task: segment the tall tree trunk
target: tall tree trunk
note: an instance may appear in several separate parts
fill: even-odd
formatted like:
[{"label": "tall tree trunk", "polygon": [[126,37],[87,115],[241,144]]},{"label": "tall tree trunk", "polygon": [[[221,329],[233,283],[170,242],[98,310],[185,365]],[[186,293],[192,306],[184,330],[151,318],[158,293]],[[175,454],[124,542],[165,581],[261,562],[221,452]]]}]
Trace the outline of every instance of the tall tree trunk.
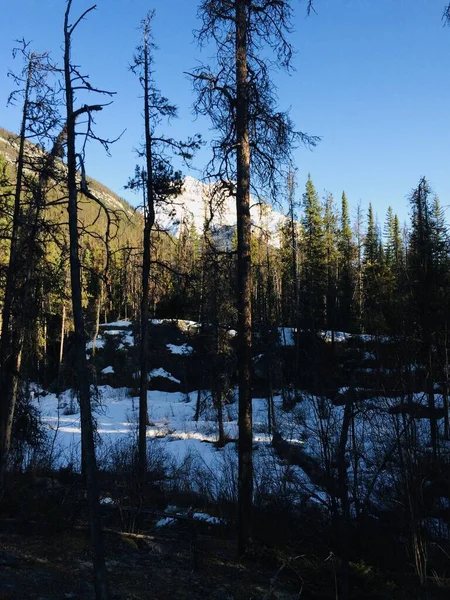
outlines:
[{"label": "tall tree trunk", "polygon": [[436,461],[438,454],[438,427],[437,423],[435,401],[434,380],[433,357],[431,338],[427,333],[426,337],[427,341],[427,360],[428,364],[426,385],[428,398],[428,405],[430,412],[430,435],[433,460]]},{"label": "tall tree trunk", "polygon": [[57,394],[59,394],[61,389],[61,375],[62,365],[64,353],[65,329],[66,315],[66,305],[64,300],[63,302],[61,322],[60,343],[58,362],[57,377]]},{"label": "tall tree trunk", "polygon": [[95,327],[92,342],[92,355],[94,358],[96,351],[96,344],[99,333],[101,308],[103,297],[103,281],[100,285],[100,290],[99,297],[97,301],[96,318],[95,323]]},{"label": "tall tree trunk", "polygon": [[80,408],[82,447],[82,460],[84,465],[88,499],[95,588],[97,600],[109,600],[109,595],[102,534],[93,426],[91,406],[89,376],[86,355],[86,340],[83,316],[81,274],[79,254],[78,215],[78,192],[76,178],[76,134],[75,130],[76,120],[72,85],[71,50],[71,37],[72,29],[69,25],[69,16],[72,0],[68,0],[65,16],[64,27],[65,44],[64,49],[64,67],[67,121],[67,176],[70,258],[70,271],[74,328],[74,345]]},{"label": "tall tree trunk", "polygon": [[148,402],[147,398],[148,382],[148,353],[149,337],[148,333],[149,311],[149,284],[151,260],[151,233],[155,220],[155,204],[153,184],[153,163],[150,105],[150,67],[149,44],[149,30],[144,33],[144,104],[145,136],[146,180],[144,190],[144,196],[146,203],[144,210],[145,225],[144,226],[143,249],[142,286],[140,330],[140,390],[139,413],[138,450],[138,466],[139,478],[141,483],[145,482],[147,467],[147,446]]},{"label": "tall tree trunk", "polygon": [[252,408],[251,385],[252,358],[251,275],[251,231],[250,208],[250,160],[248,100],[247,25],[247,0],[236,0],[236,124],[237,146],[237,186],[236,195],[238,248],[237,246],[238,279],[238,347],[239,381],[239,457],[238,490],[238,554],[244,554],[248,546],[251,534],[253,479],[252,450]]},{"label": "tall tree trunk", "polygon": [[348,600],[349,596],[350,572],[350,559],[349,552],[350,548],[349,544],[350,506],[348,486],[348,476],[346,460],[346,449],[353,410],[350,402],[345,404],[337,457],[338,483],[341,506],[340,521],[340,529],[339,533],[340,541],[341,577],[341,592],[340,596],[341,600]]},{"label": "tall tree trunk", "polygon": [[445,380],[443,393],[444,413],[444,440],[450,440],[449,419],[449,383],[450,381],[448,347],[448,324],[446,320],[445,325],[444,352],[445,352],[445,364],[444,368],[445,376]]}]

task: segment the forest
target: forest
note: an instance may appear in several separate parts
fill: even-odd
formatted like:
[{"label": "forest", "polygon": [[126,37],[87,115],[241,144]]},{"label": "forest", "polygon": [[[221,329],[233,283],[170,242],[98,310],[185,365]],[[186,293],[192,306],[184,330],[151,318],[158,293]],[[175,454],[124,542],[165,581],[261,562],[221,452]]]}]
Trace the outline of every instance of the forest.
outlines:
[{"label": "forest", "polygon": [[[61,16],[62,61],[22,40],[13,49],[18,70],[10,75],[9,101],[21,110],[16,132],[0,130],[0,598],[9,599],[271,599],[441,599],[450,593],[450,230],[436,190],[421,172],[404,192],[409,204],[408,221],[402,222],[392,206],[379,221],[376,206],[319,190],[313,173],[300,182],[293,159],[294,148],[314,149],[321,138],[297,130],[289,115],[279,107],[266,53],[271,53],[278,68],[289,69],[293,50],[288,37],[294,6],[287,0],[199,0],[197,42],[214,48],[214,58],[189,72],[196,99],[194,111],[209,120],[213,137],[207,144],[199,133],[182,141],[172,136],[177,109],[158,87],[158,65],[153,35],[158,26],[158,14],[150,10],[141,21],[131,65],[142,110],[142,144],[126,187],[136,193],[135,207],[90,176],[89,149],[93,143],[112,153],[115,141],[96,134],[96,116],[109,108],[115,93],[97,87],[77,60],[73,45],[94,8],[80,9],[78,0],[67,0]],[[206,145],[211,158],[198,182],[173,165],[183,164],[186,171]],[[310,15],[320,2],[307,1],[294,8]],[[450,21],[450,5],[444,9],[443,21]]]}]

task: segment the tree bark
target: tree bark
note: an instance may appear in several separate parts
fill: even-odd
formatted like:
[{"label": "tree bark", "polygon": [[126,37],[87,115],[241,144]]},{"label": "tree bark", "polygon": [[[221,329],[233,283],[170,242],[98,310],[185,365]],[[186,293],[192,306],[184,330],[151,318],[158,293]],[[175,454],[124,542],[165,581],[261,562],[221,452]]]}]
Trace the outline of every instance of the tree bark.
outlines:
[{"label": "tree bark", "polygon": [[250,160],[248,100],[247,23],[247,0],[236,0],[236,124],[237,146],[237,183],[236,196],[238,245],[237,250],[238,292],[238,348],[239,382],[239,446],[238,491],[238,552],[241,556],[248,547],[251,535],[253,480],[252,447],[252,408],[251,385],[252,358],[251,275],[251,231],[250,208]]},{"label": "tree bark", "polygon": [[155,220],[155,203],[153,183],[153,163],[150,103],[149,95],[150,91],[150,67],[149,44],[149,31],[144,29],[144,105],[146,169],[147,175],[144,195],[146,200],[146,205],[144,209],[143,261],[142,272],[142,287],[140,329],[140,390],[139,413],[138,450],[138,465],[139,479],[141,483],[145,482],[147,467],[147,447],[148,401],[147,397],[148,383],[148,353],[149,337],[148,333],[149,311],[149,284],[151,260],[151,233]]},{"label": "tree bark", "polygon": [[345,405],[337,456],[338,484],[341,505],[340,524],[340,529],[339,533],[340,541],[341,577],[340,599],[345,600],[349,599],[350,579],[349,533],[350,517],[350,506],[348,486],[348,476],[346,460],[346,449],[353,410],[350,402]]},{"label": "tree bark", "polygon": [[60,344],[58,361],[57,382],[57,394],[59,395],[61,388],[61,373],[62,365],[64,354],[65,328],[66,316],[66,305],[64,300],[63,302],[61,322]]},{"label": "tree bark", "polygon": [[67,176],[70,258],[70,271],[74,328],[74,345],[80,408],[82,448],[82,460],[84,465],[89,507],[90,532],[93,560],[95,590],[97,600],[109,600],[109,595],[102,534],[93,426],[91,406],[89,376],[86,355],[86,340],[83,316],[81,274],[79,254],[78,215],[78,191],[76,179],[76,151],[75,146],[76,134],[75,129],[76,121],[71,74],[71,28],[68,21],[72,0],[68,0],[64,24],[64,68],[67,122]]}]

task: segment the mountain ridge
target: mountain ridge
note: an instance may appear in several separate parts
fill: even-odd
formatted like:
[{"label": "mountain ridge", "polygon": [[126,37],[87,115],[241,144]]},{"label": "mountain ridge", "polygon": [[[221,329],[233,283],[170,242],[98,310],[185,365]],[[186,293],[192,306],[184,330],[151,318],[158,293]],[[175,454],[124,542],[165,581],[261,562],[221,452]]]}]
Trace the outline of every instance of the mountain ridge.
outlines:
[{"label": "mountain ridge", "polygon": [[[179,238],[184,228],[191,228],[193,225],[198,232],[202,232],[206,221],[208,221],[211,232],[222,241],[226,240],[225,246],[230,246],[237,220],[235,197],[222,190],[218,192],[218,184],[210,183],[204,183],[191,176],[185,176],[183,189],[180,195],[166,204],[159,204],[156,209],[157,225],[161,228],[167,230],[175,237]],[[286,222],[287,218],[284,214],[273,209],[268,203],[260,202],[253,197],[250,210],[253,232],[262,232],[273,245],[279,246],[279,229]],[[141,210],[135,208],[126,200],[114,192],[104,183],[88,177],[88,181],[93,192],[111,211],[124,211],[126,219],[130,220],[141,214]],[[9,164],[15,164],[19,148],[18,136],[0,127],[0,152]],[[28,142],[31,146],[35,146],[32,142]]]}]

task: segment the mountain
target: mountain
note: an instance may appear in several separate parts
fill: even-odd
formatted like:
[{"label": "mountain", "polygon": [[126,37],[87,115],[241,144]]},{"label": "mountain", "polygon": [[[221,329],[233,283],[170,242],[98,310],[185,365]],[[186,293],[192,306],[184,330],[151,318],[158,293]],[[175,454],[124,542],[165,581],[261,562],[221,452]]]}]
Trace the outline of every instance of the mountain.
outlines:
[{"label": "mountain", "polygon": [[[217,189],[217,184],[203,183],[187,175],[181,195],[167,204],[160,204],[157,208],[157,224],[178,238],[184,227],[195,228],[199,234],[203,231],[206,218],[209,222],[209,227],[215,238],[228,248],[231,244],[236,224],[236,205],[235,198],[226,192],[214,193]],[[92,193],[102,201],[107,208],[117,212],[123,233],[130,224],[135,229],[141,219],[141,213],[103,184],[91,178],[87,178]],[[279,246],[279,229],[287,219],[282,213],[275,210],[268,204],[259,202],[252,197],[251,216],[253,231],[257,234],[262,231],[274,246]],[[0,128],[0,152],[11,165],[15,163],[19,148],[18,137],[4,129]],[[28,142],[28,152],[40,152],[39,148]],[[89,200],[85,204],[93,203]]]},{"label": "mountain", "polygon": [[[159,206],[157,210],[157,222],[162,228],[167,229],[175,236],[179,237],[183,227],[194,227],[199,233],[203,231],[205,220],[209,220],[209,226],[215,237],[230,241],[237,221],[235,197],[223,192],[214,194],[217,189],[217,185],[203,183],[187,175],[184,181],[183,193],[169,204]],[[255,233],[262,232],[268,235],[269,240],[275,246],[279,245],[279,229],[286,221],[286,216],[275,210],[268,204],[259,202],[254,198],[252,198],[250,211],[253,230]]]}]

